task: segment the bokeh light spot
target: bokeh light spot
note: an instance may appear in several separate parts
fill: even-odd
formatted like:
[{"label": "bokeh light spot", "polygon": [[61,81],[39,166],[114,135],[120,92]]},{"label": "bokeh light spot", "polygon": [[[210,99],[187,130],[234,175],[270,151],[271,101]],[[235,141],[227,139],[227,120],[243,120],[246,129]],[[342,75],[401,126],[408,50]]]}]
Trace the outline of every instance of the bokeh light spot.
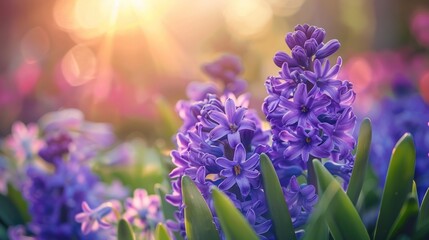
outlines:
[{"label": "bokeh light spot", "polygon": [[72,86],[78,86],[84,84],[89,81],[95,78],[97,70],[97,60],[93,52],[88,47],[81,45],[77,45],[68,51],[64,57],[62,61],[61,67],[64,77],[68,83]]},{"label": "bokeh light spot", "polygon": [[262,32],[268,25],[271,21],[272,16],[272,12],[271,8],[268,3],[262,0],[239,0],[235,1],[227,1],[224,11],[225,20],[230,32],[236,34],[240,37],[246,38],[251,37],[257,34]]}]

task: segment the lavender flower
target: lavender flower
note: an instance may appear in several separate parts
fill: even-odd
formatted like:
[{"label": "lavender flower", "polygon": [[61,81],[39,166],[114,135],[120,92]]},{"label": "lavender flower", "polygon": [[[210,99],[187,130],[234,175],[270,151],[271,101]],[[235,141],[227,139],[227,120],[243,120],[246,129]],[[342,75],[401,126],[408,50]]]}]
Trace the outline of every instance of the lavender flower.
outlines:
[{"label": "lavender flower", "polygon": [[210,111],[209,116],[215,123],[219,124],[215,128],[211,130],[209,134],[209,138],[213,141],[217,141],[226,136],[230,145],[234,147],[241,141],[240,136],[240,131],[246,130],[255,131],[255,125],[251,120],[243,119],[245,111],[245,108],[236,108],[234,101],[228,97],[225,104],[225,113],[217,111]]},{"label": "lavender flower", "polygon": [[83,212],[76,215],[75,218],[76,221],[82,224],[81,228],[83,233],[83,234],[87,234],[91,232],[96,232],[100,227],[103,228],[109,228],[111,225],[102,218],[106,217],[112,210],[112,203],[108,202],[102,204],[96,208],[95,209],[91,209],[86,201],[84,201],[83,203],[82,201],[82,206]]},{"label": "lavender flower", "polygon": [[304,184],[300,185],[294,175],[290,180],[289,186],[287,188],[283,188],[283,192],[285,196],[293,222],[294,226],[296,227],[300,226],[306,222],[300,222],[300,220],[306,220],[299,217],[302,215],[306,216],[310,214],[314,206],[317,202],[317,195],[315,192],[315,187],[311,185]]},{"label": "lavender flower", "polygon": [[238,144],[235,149],[234,156],[232,161],[224,157],[220,157],[215,161],[218,165],[224,168],[220,173],[220,176],[226,178],[219,184],[219,188],[223,190],[228,190],[235,184],[237,184],[240,190],[242,196],[247,196],[250,192],[250,183],[249,179],[254,179],[259,176],[259,172],[255,169],[259,162],[259,154],[253,154],[250,158],[246,159],[246,153],[244,148],[242,144]]}]

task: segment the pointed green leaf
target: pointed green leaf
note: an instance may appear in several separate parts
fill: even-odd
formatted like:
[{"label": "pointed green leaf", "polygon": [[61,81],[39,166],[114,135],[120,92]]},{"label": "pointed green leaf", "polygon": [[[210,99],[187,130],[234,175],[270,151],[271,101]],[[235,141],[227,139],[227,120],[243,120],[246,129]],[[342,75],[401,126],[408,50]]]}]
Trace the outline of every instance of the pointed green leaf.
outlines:
[{"label": "pointed green leaf", "polygon": [[[155,190],[156,194],[160,197],[161,201],[161,207],[163,215],[165,220],[169,219],[171,220],[175,220],[174,213],[178,209],[166,201],[165,197],[167,192],[164,187],[160,184],[155,184]],[[175,235],[176,240],[180,240],[183,239],[179,232],[174,232],[174,237]]]},{"label": "pointed green leaf", "polygon": [[10,226],[24,224],[24,221],[21,216],[19,211],[12,201],[7,197],[1,194],[0,195],[0,224],[5,224],[3,225]]},{"label": "pointed green leaf", "polygon": [[118,240],[135,240],[135,237],[131,227],[129,223],[125,219],[121,219],[119,222],[118,227]]},{"label": "pointed green leaf", "polygon": [[389,232],[398,216],[399,213],[408,195],[412,190],[412,182],[414,177],[415,161],[415,148],[412,136],[407,132],[398,142],[393,150],[386,178],[379,214],[377,221],[374,237],[375,240],[383,240],[387,238]]},{"label": "pointed green leaf", "polygon": [[369,153],[371,143],[372,133],[371,121],[366,117],[361,124],[358,140],[357,148],[357,152],[351,177],[347,190],[347,194],[354,205],[356,205],[358,199],[364,182],[367,167],[368,163]]},{"label": "pointed green leaf", "polygon": [[185,206],[185,225],[187,237],[188,239],[193,240],[205,239],[210,240],[219,240],[219,235],[216,229],[212,215],[212,214],[206,202],[198,189],[193,181],[187,176],[182,176],[182,194]]},{"label": "pointed green leaf", "polygon": [[167,230],[163,224],[161,223],[159,223],[156,228],[155,233],[155,240],[169,240],[171,239]]},{"label": "pointed green leaf", "polygon": [[425,222],[429,222],[429,188],[428,188],[425,194],[421,204],[419,213],[418,220],[417,224],[418,228]]},{"label": "pointed green leaf", "polygon": [[325,222],[326,220],[324,217],[327,209],[328,209],[334,197],[341,189],[339,185],[334,183],[330,183],[328,187],[324,192],[324,193],[319,195],[319,199],[317,204],[313,210],[308,221],[307,227],[305,228],[305,232],[303,240],[311,240],[315,239],[322,240],[329,240],[329,232]]},{"label": "pointed green leaf", "polygon": [[243,215],[237,209],[228,197],[218,189],[213,189],[212,193],[217,216],[218,216],[223,232],[225,233],[226,239],[231,240],[239,240],[243,239],[250,240],[258,240],[257,235]]},{"label": "pointed green leaf", "polygon": [[418,200],[413,193],[410,193],[403,205],[399,214],[393,225],[393,227],[391,228],[387,239],[397,239],[401,235],[411,235],[414,231],[417,218],[419,209],[418,206]]},{"label": "pointed green leaf", "polygon": [[270,160],[267,155],[261,153],[260,160],[261,172],[262,172],[264,188],[266,198],[270,214],[273,224],[277,240],[278,239],[296,239],[295,233],[288,208],[281,187],[280,183],[274,168]]},{"label": "pointed green leaf", "polygon": [[[334,239],[366,240],[370,239],[365,227],[357,211],[345,192],[341,190],[342,191],[337,191],[325,213],[326,221],[332,235]],[[321,162],[315,159],[313,163],[317,178],[319,194],[324,194],[330,184],[336,184],[340,188],[339,182],[335,179],[323,165]]]}]

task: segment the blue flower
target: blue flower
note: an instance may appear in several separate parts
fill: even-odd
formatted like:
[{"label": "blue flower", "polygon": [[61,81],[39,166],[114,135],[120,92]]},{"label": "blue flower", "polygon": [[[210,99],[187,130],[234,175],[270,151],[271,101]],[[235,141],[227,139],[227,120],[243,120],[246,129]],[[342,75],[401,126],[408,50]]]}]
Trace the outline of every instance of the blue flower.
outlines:
[{"label": "blue flower", "polygon": [[229,190],[233,185],[237,184],[243,197],[246,196],[250,193],[250,187],[251,187],[249,179],[253,179],[259,177],[259,172],[254,169],[258,166],[259,160],[259,155],[255,153],[247,159],[245,150],[242,144],[238,144],[235,149],[234,156],[232,161],[224,157],[221,157],[216,160],[216,163],[223,168],[220,173],[221,176],[224,177],[223,181],[219,184],[219,188],[223,190]]}]

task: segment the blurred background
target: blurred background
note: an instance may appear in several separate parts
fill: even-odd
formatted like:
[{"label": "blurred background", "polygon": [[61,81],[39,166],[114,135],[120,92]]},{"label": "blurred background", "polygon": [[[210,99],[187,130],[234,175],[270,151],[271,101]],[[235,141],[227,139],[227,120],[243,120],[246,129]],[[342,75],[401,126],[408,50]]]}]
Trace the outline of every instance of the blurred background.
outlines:
[{"label": "blurred background", "polygon": [[306,23],[325,28],[328,39],[337,38],[342,44],[339,54],[344,58],[342,77],[353,82],[358,97],[354,107],[364,115],[368,114],[379,99],[397,90],[409,94],[401,87],[403,82],[429,102],[429,7],[428,1],[374,0],[216,0],[28,0],[0,0],[0,137],[7,136],[14,121],[35,122],[46,112],[72,107],[82,110],[88,120],[112,123],[118,136],[140,135],[147,139],[170,139],[174,126],[167,127],[162,115],[169,114],[174,119],[174,106],[178,99],[185,98],[185,85],[191,81],[206,81],[200,66],[215,59],[223,53],[232,53],[241,57],[244,65],[244,78],[249,81],[249,90],[252,95],[252,106],[259,109],[266,94],[263,83],[267,76],[277,74],[278,68],[271,62],[275,52],[288,50],[283,40],[286,32],[293,31],[295,24]]}]

